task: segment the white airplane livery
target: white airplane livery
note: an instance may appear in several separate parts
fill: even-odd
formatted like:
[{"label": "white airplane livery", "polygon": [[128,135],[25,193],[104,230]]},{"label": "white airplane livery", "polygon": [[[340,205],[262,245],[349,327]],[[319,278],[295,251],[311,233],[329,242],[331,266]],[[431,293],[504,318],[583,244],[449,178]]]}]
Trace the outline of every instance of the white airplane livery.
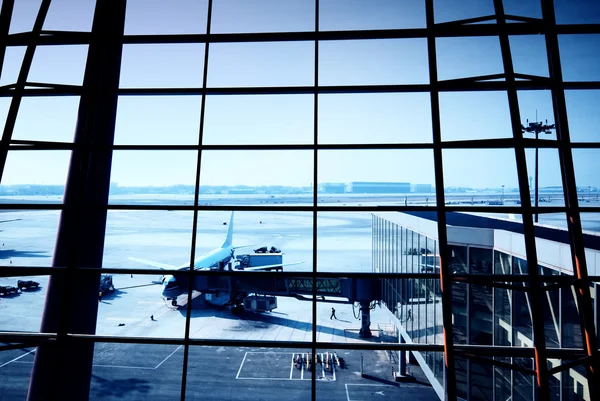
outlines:
[{"label": "white airplane livery", "polygon": [[[247,245],[235,247],[232,245],[234,225],[234,212],[232,212],[229,224],[226,238],[221,246],[196,258],[193,265],[194,270],[214,270],[223,271],[228,265],[230,271],[232,268],[232,259],[234,259],[235,250],[241,248],[253,245]],[[186,293],[189,287],[187,275],[168,275],[163,279],[162,288],[162,296],[168,300],[172,301],[173,306],[177,305],[177,297]],[[141,263],[162,269],[180,270],[184,271],[189,269],[189,263],[180,266],[176,266],[147,260],[130,257],[129,259]],[[249,267],[244,268],[245,271],[260,270],[268,270],[281,267],[303,263],[304,262],[296,262],[294,263]]]}]

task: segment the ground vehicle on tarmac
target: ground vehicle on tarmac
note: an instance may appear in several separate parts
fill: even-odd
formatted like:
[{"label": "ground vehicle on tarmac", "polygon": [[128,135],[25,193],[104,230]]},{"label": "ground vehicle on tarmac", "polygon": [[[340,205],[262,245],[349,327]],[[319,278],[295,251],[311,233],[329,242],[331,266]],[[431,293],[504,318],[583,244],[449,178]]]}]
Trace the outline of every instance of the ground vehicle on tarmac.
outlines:
[{"label": "ground vehicle on tarmac", "polygon": [[104,293],[110,293],[114,292],[115,288],[113,284],[113,276],[109,274],[103,274],[100,279],[99,292]]},{"label": "ground vehicle on tarmac", "polygon": [[0,286],[0,296],[4,296],[12,294],[17,294],[19,293],[19,289],[17,287],[11,286]]},{"label": "ground vehicle on tarmac", "polygon": [[39,288],[39,283],[35,281],[31,280],[18,280],[17,282],[17,286],[21,291],[34,288],[35,289]]}]

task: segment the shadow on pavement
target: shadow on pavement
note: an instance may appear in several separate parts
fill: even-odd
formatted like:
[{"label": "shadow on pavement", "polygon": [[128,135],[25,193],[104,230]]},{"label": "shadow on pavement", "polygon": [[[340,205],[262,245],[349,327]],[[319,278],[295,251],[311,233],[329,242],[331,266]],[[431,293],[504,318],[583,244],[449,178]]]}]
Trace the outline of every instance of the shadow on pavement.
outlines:
[{"label": "shadow on pavement", "polygon": [[149,393],[152,388],[151,387],[148,380],[136,379],[137,378],[123,379],[106,379],[96,374],[92,374],[92,384],[91,392],[96,393],[94,398],[107,398],[112,397],[127,398],[127,395],[131,396],[131,393],[139,393],[144,394]]}]

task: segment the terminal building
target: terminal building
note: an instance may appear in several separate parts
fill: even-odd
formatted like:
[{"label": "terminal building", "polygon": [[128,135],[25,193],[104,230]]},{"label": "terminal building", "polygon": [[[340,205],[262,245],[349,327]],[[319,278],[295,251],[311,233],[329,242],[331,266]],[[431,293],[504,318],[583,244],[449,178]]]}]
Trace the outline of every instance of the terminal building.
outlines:
[{"label": "terminal building", "polygon": [[[32,310],[0,327],[0,399],[57,400],[119,399],[308,400],[391,400],[390,391],[403,392],[398,398],[422,399],[390,372],[368,384],[362,386],[362,354],[381,352],[417,363],[439,398],[451,401],[600,400],[599,303],[600,237],[582,229],[581,215],[599,213],[597,170],[600,151],[595,111],[600,107],[600,76],[596,57],[600,34],[600,2],[563,0],[383,1],[234,1],[2,0],[0,8],[0,183],[3,187],[0,215],[28,210],[52,215],[55,229],[40,240],[52,249],[42,270],[32,234],[43,219],[0,218],[0,223],[23,224],[20,234],[11,234],[29,260],[1,265],[0,279],[41,275],[47,283],[46,298],[32,292],[42,324],[26,331],[19,326]],[[310,216],[312,220],[286,240],[302,249],[312,265],[302,272],[308,322],[302,330],[303,340],[267,341],[258,336],[230,337],[259,327],[247,324],[206,339],[193,337],[192,285],[185,285],[189,308],[171,314],[179,335],[152,309],[167,306],[152,299],[126,305],[145,314],[137,327],[118,309],[113,316],[99,315],[99,272],[154,279],[159,270],[123,267],[132,247],[147,246],[150,259],[160,246],[176,255],[180,244],[189,263],[180,268],[159,263],[174,275],[185,269],[188,282],[217,273],[192,268],[204,216],[223,211],[260,212]],[[383,292],[360,309],[381,308],[397,333],[395,341],[352,342],[352,331],[329,326],[343,322],[319,313],[318,283],[339,283],[343,278],[375,282]],[[290,367],[292,352],[307,352],[305,361],[316,360],[318,349],[361,354],[336,383],[322,383]],[[240,357],[238,372],[229,360],[242,349],[276,349],[283,356],[283,375],[239,378],[247,356]],[[366,244],[319,236],[319,219],[330,214],[363,213]],[[104,259],[108,222],[118,214],[127,215],[147,236],[128,245],[131,232],[119,226],[113,265]],[[129,202],[129,191],[148,184],[163,187],[193,185],[194,203],[183,196]],[[34,190],[46,174],[65,189],[59,200],[34,192],[31,199],[11,198],[17,191]],[[356,205],[318,203],[321,189],[326,193],[367,194],[374,200]],[[476,206],[471,193],[478,189],[506,187],[515,203],[486,199]],[[292,196],[258,204],[252,192],[259,181],[261,200],[294,191],[286,188],[311,182],[302,203]],[[93,361],[105,348],[115,364],[110,381],[94,373]],[[364,251],[367,271],[345,271],[348,249]],[[560,213],[569,230],[533,223],[533,214]],[[124,365],[119,360],[158,357],[157,350],[168,345],[177,350],[145,367]],[[157,240],[185,214],[187,247],[174,230]],[[258,220],[256,231],[268,238],[281,238],[280,233]],[[337,253],[327,259],[339,270],[324,270],[323,243]],[[153,218],[135,219],[142,212],[168,213],[167,224]],[[220,271],[218,278],[229,284],[246,272]],[[554,190],[535,195],[529,176]],[[425,205],[408,204],[409,193],[425,193]],[[520,214],[523,220],[484,216],[480,212]],[[240,184],[238,190],[204,186],[206,182]],[[260,292],[268,274],[291,277],[298,272],[262,272]],[[271,354],[252,373],[276,365]],[[208,349],[227,370],[202,357]],[[100,381],[101,397],[93,398],[92,380]],[[346,342],[331,341],[335,329]],[[279,319],[292,331],[291,316]],[[110,327],[109,335],[98,334],[97,327]],[[10,310],[0,309],[0,324]],[[3,244],[9,230],[2,224]],[[320,183],[322,177],[341,184]],[[370,325],[362,311],[361,324]]]},{"label": "terminal building", "polygon": [[407,182],[351,182],[346,187],[346,192],[356,194],[386,194],[409,193],[411,192],[411,184]]},{"label": "terminal building", "polygon": [[[454,282],[452,286],[452,324],[454,344],[523,347],[533,347],[533,319],[530,294],[522,290]],[[522,223],[505,219],[458,213],[447,213],[448,254],[449,266],[452,275],[471,274],[527,275],[528,271]],[[387,212],[373,214],[373,271],[379,273],[439,273],[440,261],[438,242],[438,228],[435,213],[407,213]],[[384,279],[382,293],[382,303],[388,310],[403,342],[422,344],[443,344],[440,279]],[[455,361],[457,396],[463,399],[490,400],[536,400],[534,376],[476,360],[457,357]],[[546,348],[583,348],[581,326],[574,286],[547,290],[541,300]],[[536,226],[536,245],[538,252],[538,271],[541,276],[574,276],[568,233],[563,229],[546,226]],[[549,376],[552,400],[591,400],[585,366],[578,365]],[[444,360],[441,352],[413,352],[411,356],[422,368],[441,399],[444,399]],[[584,232],[585,252],[590,275],[598,275],[600,271],[600,238],[597,234]],[[600,325],[600,303],[596,295],[600,286],[597,282],[590,287],[596,327]],[[508,355],[495,360],[512,363],[527,369],[534,369],[533,358],[512,358]],[[549,368],[559,366],[562,360],[547,358]],[[527,283],[514,283],[523,287]]]}]

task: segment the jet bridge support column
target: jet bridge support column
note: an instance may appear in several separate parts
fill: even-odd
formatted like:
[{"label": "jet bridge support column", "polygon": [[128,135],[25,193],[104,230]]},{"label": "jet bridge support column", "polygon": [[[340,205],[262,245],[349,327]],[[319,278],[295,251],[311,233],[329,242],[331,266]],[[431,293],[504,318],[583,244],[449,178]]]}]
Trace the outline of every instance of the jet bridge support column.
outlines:
[{"label": "jet bridge support column", "polygon": [[370,338],[372,335],[370,328],[370,301],[360,301],[361,323],[361,328],[359,334],[360,338]]},{"label": "jet bridge support column", "polygon": [[356,279],[354,287],[354,301],[358,301],[360,305],[361,321],[361,328],[359,334],[360,338],[370,338],[372,335],[370,328],[370,305],[373,300],[379,300],[381,297],[381,282],[377,279]]}]

